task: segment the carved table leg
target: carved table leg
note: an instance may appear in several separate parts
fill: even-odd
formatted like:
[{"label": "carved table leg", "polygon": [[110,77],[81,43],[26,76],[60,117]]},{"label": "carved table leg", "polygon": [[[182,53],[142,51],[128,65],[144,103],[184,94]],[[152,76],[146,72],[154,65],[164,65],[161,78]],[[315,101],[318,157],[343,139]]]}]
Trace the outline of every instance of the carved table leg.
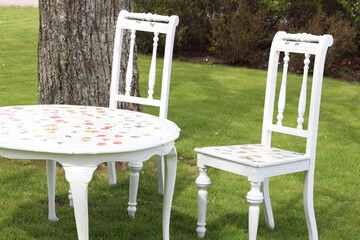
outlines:
[{"label": "carved table leg", "polygon": [[260,210],[259,205],[262,203],[263,199],[263,195],[260,190],[261,183],[259,182],[251,182],[251,189],[248,193],[246,197],[248,202],[250,203],[249,212],[249,240],[256,240],[259,218],[259,214]]},{"label": "carved table leg", "polygon": [[48,202],[49,214],[48,219],[51,221],[57,221],[59,220],[56,215],[55,206],[55,193],[56,173],[56,161],[52,160],[46,160],[47,173],[48,193]]},{"label": "carved table leg", "polygon": [[157,156],[157,167],[158,185],[158,193],[161,195],[165,194],[164,193],[164,157],[162,156]]},{"label": "carved table leg", "polygon": [[135,217],[136,209],[137,201],[136,203],[137,197],[138,188],[139,180],[139,172],[142,168],[143,167],[143,163],[141,162],[129,162],[128,166],[130,170],[130,183],[129,192],[128,213],[130,216]]},{"label": "carved table leg", "polygon": [[169,238],[169,232],[170,218],[171,208],[173,196],[176,177],[177,165],[177,155],[175,147],[173,147],[173,148],[167,156],[167,158],[165,164],[165,182],[164,187],[163,208],[163,217],[162,221],[163,227],[163,240],[168,240]]},{"label": "carved table leg", "polygon": [[93,174],[97,167],[72,167],[68,166],[64,167],[65,171],[66,178],[70,185],[72,191],[74,207],[75,217],[77,229],[78,239],[81,240],[89,240],[88,211],[88,183],[91,181]]},{"label": "carved table leg", "polygon": [[206,227],[206,216],[207,202],[208,192],[207,190],[211,183],[209,176],[207,175],[207,171],[208,171],[207,167],[201,167],[199,168],[200,174],[196,180],[195,183],[198,187],[199,188],[198,195],[198,219],[197,226],[198,226],[196,230],[199,238],[203,238],[205,234],[206,230],[205,225]]}]

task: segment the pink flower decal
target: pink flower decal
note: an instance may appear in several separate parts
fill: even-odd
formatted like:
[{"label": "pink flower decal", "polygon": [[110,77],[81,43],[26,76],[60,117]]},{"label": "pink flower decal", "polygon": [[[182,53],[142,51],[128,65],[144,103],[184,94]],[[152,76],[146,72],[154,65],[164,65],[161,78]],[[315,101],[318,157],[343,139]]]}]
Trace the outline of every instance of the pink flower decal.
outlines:
[{"label": "pink flower decal", "polygon": [[98,135],[94,137],[106,137],[106,135],[102,134]]}]

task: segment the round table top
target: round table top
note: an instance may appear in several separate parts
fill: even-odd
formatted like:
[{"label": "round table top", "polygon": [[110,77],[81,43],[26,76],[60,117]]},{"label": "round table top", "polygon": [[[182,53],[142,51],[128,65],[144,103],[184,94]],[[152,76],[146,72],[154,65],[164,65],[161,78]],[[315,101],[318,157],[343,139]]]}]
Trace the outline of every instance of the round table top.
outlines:
[{"label": "round table top", "polygon": [[180,130],[174,122],[144,113],[118,109],[112,109],[99,107],[64,105],[27,105],[23,106],[0,107],[0,148],[40,152],[67,154],[92,154],[125,152],[141,150],[156,147],[173,141],[178,138]]}]

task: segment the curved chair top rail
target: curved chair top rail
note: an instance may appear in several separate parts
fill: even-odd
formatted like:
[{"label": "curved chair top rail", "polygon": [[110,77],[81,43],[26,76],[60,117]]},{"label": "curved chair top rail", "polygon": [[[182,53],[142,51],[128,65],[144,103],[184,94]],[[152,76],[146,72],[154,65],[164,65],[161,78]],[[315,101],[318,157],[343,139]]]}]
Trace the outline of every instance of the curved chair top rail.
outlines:
[{"label": "curved chair top rail", "polygon": [[125,10],[122,10],[119,15],[119,19],[122,19],[121,23],[121,27],[124,29],[144,31],[151,32],[157,32],[166,34],[170,33],[172,29],[178,25],[179,21],[178,16],[174,15],[170,16],[166,16],[149,13],[131,13]]},{"label": "curved chair top rail", "polygon": [[315,35],[304,33],[300,33],[292,34],[284,32],[278,32],[281,34],[280,37],[283,40],[301,41],[304,42],[319,42],[325,40],[323,39],[327,39],[329,41],[331,38],[331,42],[330,46],[332,43],[332,36],[330,35]]},{"label": "curved chair top rail", "polygon": [[171,17],[167,16],[160,15],[149,13],[135,13],[131,12],[131,13],[126,11],[125,14],[125,18],[131,19],[135,19],[149,21],[156,21],[165,22],[169,22]]},{"label": "curved chair top rail", "polygon": [[303,33],[291,34],[281,31],[276,34],[273,41],[273,46],[274,50],[279,51],[299,53],[306,53],[314,55],[320,53],[316,51],[322,51],[325,47],[325,50],[333,44],[333,39],[331,35],[322,35],[322,36]]}]

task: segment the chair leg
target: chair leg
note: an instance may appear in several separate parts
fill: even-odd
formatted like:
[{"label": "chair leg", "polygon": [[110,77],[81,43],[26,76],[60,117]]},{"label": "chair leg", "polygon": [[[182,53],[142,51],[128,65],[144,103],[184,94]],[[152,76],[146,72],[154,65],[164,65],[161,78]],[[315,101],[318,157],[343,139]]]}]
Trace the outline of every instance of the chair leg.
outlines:
[{"label": "chair leg", "polygon": [[47,175],[48,193],[48,219],[51,221],[57,221],[59,220],[56,215],[55,206],[55,193],[56,173],[56,161],[52,160],[46,160]]},{"label": "chair leg", "polygon": [[205,229],[206,223],[206,216],[207,202],[208,192],[207,190],[211,184],[210,178],[209,177],[207,173],[208,169],[204,166],[199,168],[200,174],[196,180],[195,182],[198,188],[199,188],[198,195],[198,216],[197,229],[196,229],[198,237],[202,238],[205,236],[206,228]]},{"label": "chair leg", "polygon": [[117,181],[116,175],[116,171],[115,162],[107,162],[108,169],[109,175],[109,185],[116,185]]},{"label": "chair leg", "polygon": [[138,189],[139,179],[139,172],[142,168],[143,167],[143,163],[141,162],[129,162],[128,166],[130,170],[130,179],[129,196],[128,209],[128,214],[133,217],[135,217],[136,208],[137,202],[136,203]]},{"label": "chair leg", "polygon": [[271,205],[271,203],[269,191],[269,178],[265,178],[261,185],[261,192],[263,193],[264,199],[262,203],[265,219],[266,224],[272,229],[275,227],[273,213]]},{"label": "chair leg", "polygon": [[64,167],[67,181],[69,182],[71,187],[73,196],[75,217],[78,237],[79,240],[89,240],[88,211],[88,184],[91,180],[94,172],[97,167],[71,167],[67,166],[69,167]]},{"label": "chair leg", "polygon": [[161,195],[165,194],[164,193],[164,161],[164,157],[162,156],[157,156],[157,167],[158,185],[158,193]]},{"label": "chair leg", "polygon": [[305,213],[309,235],[309,239],[312,240],[318,240],[318,235],[316,222],[314,209],[313,198],[313,190],[314,176],[313,171],[311,175],[310,171],[306,171],[305,173],[304,186],[304,205]]},{"label": "chair leg", "polygon": [[70,207],[71,207],[75,206],[73,204],[73,197],[71,189],[71,186],[69,186],[69,192],[68,190],[69,194],[68,196],[69,202]]},{"label": "chair leg", "polygon": [[259,182],[251,182],[251,190],[248,192],[246,197],[248,202],[250,203],[249,212],[249,240],[256,240],[259,218],[259,214],[260,210],[259,205],[262,203],[263,199],[263,195],[260,190],[261,183]]},{"label": "chair leg", "polygon": [[169,240],[169,232],[170,220],[171,208],[173,197],[175,182],[176,178],[177,164],[177,153],[175,147],[173,147],[173,148],[167,156],[166,162],[164,168],[165,166],[165,183],[164,187],[163,206],[162,228],[163,232],[163,240]]}]

